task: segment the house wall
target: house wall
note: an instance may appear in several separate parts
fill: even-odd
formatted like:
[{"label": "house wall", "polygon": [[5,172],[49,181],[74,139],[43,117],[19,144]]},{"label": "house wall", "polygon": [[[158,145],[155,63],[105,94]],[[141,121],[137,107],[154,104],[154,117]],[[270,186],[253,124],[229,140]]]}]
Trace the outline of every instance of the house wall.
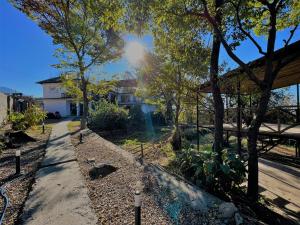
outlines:
[{"label": "house wall", "polygon": [[[7,114],[8,107],[7,102],[7,98],[8,96],[2,93],[0,93],[0,125],[1,127],[2,123],[6,121],[8,115]],[[13,102],[11,98],[9,109],[10,108],[11,111],[12,109],[12,102]]]},{"label": "house wall", "polygon": [[45,111],[55,113],[57,110],[61,115],[62,116],[66,116],[70,115],[70,102],[65,99],[44,99],[43,101],[44,109]]},{"label": "house wall", "polygon": [[46,98],[59,98],[64,97],[65,92],[64,88],[61,87],[61,83],[47,83],[43,84],[43,97]]}]

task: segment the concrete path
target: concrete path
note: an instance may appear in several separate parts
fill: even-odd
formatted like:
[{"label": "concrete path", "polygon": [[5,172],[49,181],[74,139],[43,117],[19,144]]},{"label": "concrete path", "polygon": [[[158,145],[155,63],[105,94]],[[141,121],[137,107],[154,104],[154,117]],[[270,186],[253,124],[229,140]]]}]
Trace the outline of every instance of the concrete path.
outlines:
[{"label": "concrete path", "polygon": [[42,164],[42,168],[37,173],[36,178],[36,182],[33,187],[25,204],[24,211],[22,217],[24,224],[33,225],[93,225],[97,223],[97,218],[90,206],[90,200],[87,193],[87,188],[85,187],[84,180],[81,174],[78,163],[74,159],[76,158],[73,145],[71,144],[70,135],[68,134],[67,125],[70,120],[69,118],[54,125],[46,151],[45,159]]},{"label": "concrete path", "polygon": [[259,183],[261,190],[261,194],[265,196],[270,199],[272,203],[278,207],[278,210],[280,210],[287,215],[296,220],[300,218],[300,171],[299,169],[261,158],[259,161]]}]

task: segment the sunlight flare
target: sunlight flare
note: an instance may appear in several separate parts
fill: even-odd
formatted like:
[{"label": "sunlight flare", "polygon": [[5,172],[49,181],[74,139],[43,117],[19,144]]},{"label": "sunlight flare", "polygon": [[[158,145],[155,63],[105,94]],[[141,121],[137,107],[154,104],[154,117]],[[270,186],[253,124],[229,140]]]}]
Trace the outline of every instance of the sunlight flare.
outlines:
[{"label": "sunlight flare", "polygon": [[135,41],[131,42],[129,42],[125,47],[125,56],[128,61],[131,65],[136,66],[140,64],[144,58],[145,50],[144,46],[140,43]]}]

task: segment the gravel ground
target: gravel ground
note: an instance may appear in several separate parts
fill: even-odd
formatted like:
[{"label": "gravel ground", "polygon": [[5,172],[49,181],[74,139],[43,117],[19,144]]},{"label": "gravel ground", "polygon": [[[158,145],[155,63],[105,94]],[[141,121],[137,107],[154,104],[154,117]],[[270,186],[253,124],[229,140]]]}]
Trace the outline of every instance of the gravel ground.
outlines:
[{"label": "gravel ground", "polygon": [[[0,156],[0,186],[5,184],[6,188],[6,192],[9,198],[10,202],[9,206],[6,212],[3,224],[8,225],[17,224],[18,217],[21,212],[26,199],[29,192],[34,181],[35,172],[37,171],[38,166],[42,159],[44,155],[45,151],[46,143],[49,137],[50,132],[50,128],[46,130],[45,134],[41,134],[40,130],[34,130],[29,133],[29,135],[37,140],[34,142],[29,142],[23,145],[18,148],[12,149],[5,149]],[[15,150],[20,149],[22,153],[21,158],[21,169],[24,175],[16,179],[12,180],[15,172]],[[4,205],[1,197],[0,203],[0,207],[1,213]]]},{"label": "gravel ground", "polygon": [[[160,225],[173,224],[200,225],[204,224],[208,225],[223,224],[218,218],[217,209],[211,209],[208,213],[204,214],[196,210],[192,210],[189,206],[182,203],[167,190],[165,190],[158,186],[153,176],[145,169],[136,165],[121,154],[118,154],[115,149],[110,148],[94,133],[90,133],[85,136],[83,144],[78,144],[78,135],[72,135],[72,142],[76,148],[77,158],[89,190],[89,196],[92,202],[94,210],[99,218],[99,224],[134,224],[134,199],[133,195],[137,182],[141,182],[143,189],[142,224]],[[105,163],[112,165],[118,168],[116,171],[102,178],[91,180],[89,176],[89,170],[93,167],[88,163],[88,159],[95,159],[96,164]],[[232,223],[228,221],[227,225]]]},{"label": "gravel ground", "polygon": [[[134,224],[134,193],[137,183],[142,181],[143,172],[140,168],[119,154],[105,146],[100,139],[97,139],[98,136],[92,133],[86,137],[83,144],[78,145],[78,140],[76,136],[72,136],[72,141],[76,148],[77,158],[83,174],[86,179],[86,183],[89,191],[89,196],[93,204],[93,207],[99,219],[99,224],[114,224],[118,225],[125,224]],[[155,201],[152,195],[145,193],[143,195],[142,218],[142,224],[156,225],[172,224],[172,222],[160,207]],[[96,163],[108,163],[118,168],[116,171],[105,177],[93,180],[90,179],[89,172],[91,165],[87,163],[87,159],[91,158],[95,158]]]}]

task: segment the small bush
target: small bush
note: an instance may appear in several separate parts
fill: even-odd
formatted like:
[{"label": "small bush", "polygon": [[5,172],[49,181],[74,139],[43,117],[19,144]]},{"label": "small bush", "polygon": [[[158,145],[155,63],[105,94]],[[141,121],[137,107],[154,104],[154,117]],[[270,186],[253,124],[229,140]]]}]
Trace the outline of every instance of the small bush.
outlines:
[{"label": "small bush", "polygon": [[16,112],[14,112],[10,114],[9,119],[12,124],[12,129],[15,130],[24,130],[28,128],[28,124],[26,123],[24,114],[22,113]]},{"label": "small bush", "polygon": [[145,120],[145,115],[142,110],[140,105],[135,105],[129,109],[128,122],[128,128],[131,129],[137,129],[141,130],[145,129],[146,119]]},{"label": "small bush", "polygon": [[36,126],[37,125],[46,118],[46,113],[39,107],[35,105],[33,105],[26,109],[24,113],[16,112],[11,113],[9,117],[9,119],[12,124],[12,128],[15,130],[24,130],[32,126]]},{"label": "small bush", "polygon": [[124,145],[125,147],[136,146],[141,144],[142,143],[137,140],[138,139],[129,140],[131,139],[127,139],[126,141],[125,139]]},{"label": "small bush", "polygon": [[197,138],[197,130],[194,128],[187,128],[189,129],[185,129],[183,132],[183,137],[188,140],[190,141],[198,139]]},{"label": "small bush", "polygon": [[34,126],[38,125],[41,121],[45,120],[46,116],[47,115],[45,111],[44,111],[39,107],[35,105],[33,105],[27,109],[24,113],[24,118],[28,127]]},{"label": "small bush", "polygon": [[[240,184],[245,180],[246,170],[242,160],[239,157],[239,156],[227,149],[223,150],[223,164],[219,164],[216,158],[216,154],[211,151],[203,151],[206,147],[198,152],[197,150],[192,148],[184,149],[180,153],[175,160],[175,165],[179,170],[179,172],[196,184],[199,185],[203,185],[212,190],[220,190],[227,191],[231,189],[231,188]],[[222,178],[222,188],[219,181],[220,181]]]},{"label": "small bush", "polygon": [[116,104],[110,103],[105,100],[100,100],[102,101],[97,102],[94,104],[94,108],[90,113],[90,115],[89,126],[96,129],[103,130],[105,130],[126,129],[126,127],[128,112],[124,109],[117,106]]}]

